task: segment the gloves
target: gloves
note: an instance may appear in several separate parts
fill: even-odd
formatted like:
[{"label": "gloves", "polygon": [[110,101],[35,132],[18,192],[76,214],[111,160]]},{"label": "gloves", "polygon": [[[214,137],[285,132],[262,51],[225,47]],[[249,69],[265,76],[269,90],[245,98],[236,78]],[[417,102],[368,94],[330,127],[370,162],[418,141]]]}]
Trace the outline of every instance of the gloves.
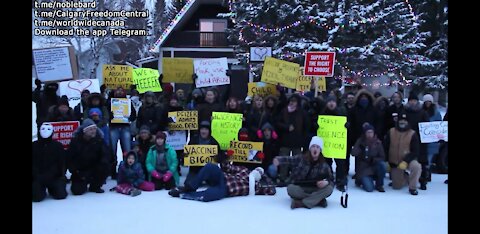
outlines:
[{"label": "gloves", "polygon": [[408,163],[404,161],[402,161],[397,167],[402,170],[406,170],[408,165]]},{"label": "gloves", "polygon": [[346,122],[344,126],[345,128],[349,128],[350,127],[350,123],[348,122]]},{"label": "gloves", "polygon": [[265,156],[264,153],[260,151],[261,152],[258,152],[256,156],[259,158],[257,159],[263,160]]},{"label": "gloves", "polygon": [[170,180],[173,175],[170,171],[167,171],[163,176],[163,182],[166,182]]},{"label": "gloves", "polygon": [[258,129],[256,133],[258,138],[258,139],[262,139],[263,137],[263,135],[262,130]]},{"label": "gloves", "polygon": [[37,77],[37,79],[35,79],[35,84],[37,88],[41,88],[41,79],[40,81]]},{"label": "gloves", "polygon": [[192,75],[192,79],[194,83],[195,83],[195,82],[198,77],[195,73]]},{"label": "gloves", "polygon": [[151,176],[157,179],[159,179],[163,176],[155,170],[154,169],[151,173]]},{"label": "gloves", "polygon": [[233,155],[234,154],[234,150],[231,149],[227,150],[226,154],[227,152],[227,156],[229,156],[229,157]]},{"label": "gloves", "polygon": [[275,132],[277,131],[272,131],[272,138],[276,140],[278,137],[277,133]]}]

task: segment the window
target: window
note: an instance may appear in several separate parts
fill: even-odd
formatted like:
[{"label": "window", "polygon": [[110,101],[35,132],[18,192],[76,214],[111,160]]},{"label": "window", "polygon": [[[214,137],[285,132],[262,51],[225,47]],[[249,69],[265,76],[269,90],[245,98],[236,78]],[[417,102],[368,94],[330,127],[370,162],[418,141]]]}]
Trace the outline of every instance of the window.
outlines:
[{"label": "window", "polygon": [[226,46],[226,38],[225,31],[227,27],[227,19],[200,19],[200,47],[205,47]]}]

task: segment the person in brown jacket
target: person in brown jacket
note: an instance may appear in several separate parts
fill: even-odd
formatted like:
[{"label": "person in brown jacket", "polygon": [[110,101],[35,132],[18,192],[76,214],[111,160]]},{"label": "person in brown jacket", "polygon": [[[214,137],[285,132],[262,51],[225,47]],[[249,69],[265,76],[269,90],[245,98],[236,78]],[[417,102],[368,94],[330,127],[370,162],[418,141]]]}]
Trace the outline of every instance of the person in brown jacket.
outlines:
[{"label": "person in brown jacket", "polygon": [[375,189],[380,192],[385,192],[383,187],[386,170],[384,149],[382,143],[375,134],[373,125],[365,123],[363,127],[363,134],[356,142],[351,152],[351,155],[358,158],[358,163],[355,168],[357,176],[356,185],[361,185],[365,191],[372,192],[374,188],[374,176],[375,178]]},{"label": "person in brown jacket", "polygon": [[[421,173],[422,169],[421,165],[417,159],[419,157],[420,149],[420,141],[415,131],[410,128],[407,118],[407,114],[401,113],[398,117],[398,121],[395,128],[390,129],[386,136],[385,143],[385,149],[388,156],[388,161],[391,168],[391,176],[393,189],[401,189],[406,183],[408,180],[409,192],[413,195],[418,195],[417,186]],[[410,172],[408,176],[405,171],[407,170]]]}]

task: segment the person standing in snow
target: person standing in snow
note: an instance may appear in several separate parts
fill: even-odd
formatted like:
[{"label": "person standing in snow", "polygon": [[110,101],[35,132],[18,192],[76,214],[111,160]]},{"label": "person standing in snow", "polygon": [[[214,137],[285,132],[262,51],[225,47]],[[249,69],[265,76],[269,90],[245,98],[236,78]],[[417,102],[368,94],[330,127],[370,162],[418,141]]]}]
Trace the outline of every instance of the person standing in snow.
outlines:
[{"label": "person standing in snow", "polygon": [[291,207],[293,209],[302,207],[311,209],[316,206],[327,207],[327,202],[326,198],[332,194],[334,187],[333,174],[322,153],[323,145],[323,139],[315,135],[311,140],[309,146],[309,150],[304,155],[300,154],[292,157],[288,156],[279,156],[274,158],[273,165],[275,167],[286,164],[291,165],[293,169],[291,176],[292,184],[288,185],[287,190],[288,195],[292,198]]}]

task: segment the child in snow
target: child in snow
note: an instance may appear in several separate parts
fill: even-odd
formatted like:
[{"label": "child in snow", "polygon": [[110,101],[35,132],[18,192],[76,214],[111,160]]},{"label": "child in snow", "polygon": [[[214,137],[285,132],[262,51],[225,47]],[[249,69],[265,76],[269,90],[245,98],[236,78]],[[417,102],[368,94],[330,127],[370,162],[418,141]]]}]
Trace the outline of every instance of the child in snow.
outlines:
[{"label": "child in snow", "polygon": [[119,166],[118,172],[117,185],[114,189],[116,192],[128,195],[135,196],[142,194],[140,190],[147,191],[154,191],[154,184],[144,180],[145,177],[142,168],[141,164],[137,160],[137,154],[133,151],[129,151],[126,156],[126,161],[122,161]]}]

